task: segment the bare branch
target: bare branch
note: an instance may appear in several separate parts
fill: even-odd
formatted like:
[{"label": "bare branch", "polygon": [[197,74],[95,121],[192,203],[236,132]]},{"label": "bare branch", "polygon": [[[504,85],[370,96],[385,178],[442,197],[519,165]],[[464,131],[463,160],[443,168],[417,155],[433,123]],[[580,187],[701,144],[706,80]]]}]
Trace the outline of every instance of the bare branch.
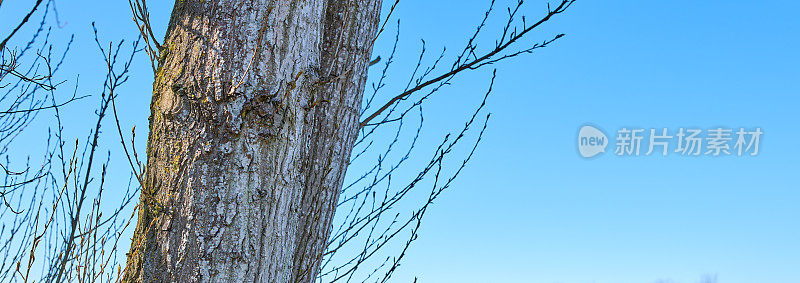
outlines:
[{"label": "bare branch", "polygon": [[28,22],[29,19],[41,4],[42,0],[37,0],[30,12],[26,15],[13,31],[1,42],[0,43],[0,51],[4,50],[7,43],[16,33],[24,24]]},{"label": "bare branch", "polygon": [[[531,26],[525,28],[519,33],[513,32],[510,36],[508,40],[504,38],[509,26],[513,23],[513,17],[516,13],[510,13],[511,20],[504,30],[503,36],[494,49],[480,56],[474,55],[475,59],[465,62],[460,62],[460,56],[451,70],[434,78],[418,84],[414,87],[403,92],[397,95],[373,113],[365,118],[361,123],[362,127],[367,125],[372,120],[398,101],[428,86],[438,82],[452,77],[465,70],[473,69],[524,53],[530,53],[535,49],[544,47],[548,44],[562,37],[564,34],[559,34],[552,39],[519,52],[493,59],[494,56],[503,51],[523,37],[532,30],[538,27],[549,20],[554,16],[564,12],[576,0],[562,0],[560,4],[554,9],[550,10],[548,5],[548,14],[542,18]],[[471,38],[470,42],[465,50],[470,50],[471,54],[475,48]],[[517,7],[521,6],[523,2],[519,0]]]}]

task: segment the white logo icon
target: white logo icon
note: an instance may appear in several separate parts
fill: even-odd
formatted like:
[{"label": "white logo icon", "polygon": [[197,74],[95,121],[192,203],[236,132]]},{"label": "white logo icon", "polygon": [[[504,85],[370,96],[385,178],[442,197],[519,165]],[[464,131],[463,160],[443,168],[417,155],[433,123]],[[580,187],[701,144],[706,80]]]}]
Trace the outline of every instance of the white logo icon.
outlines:
[{"label": "white logo icon", "polygon": [[586,125],[580,128],[578,135],[578,148],[580,155],[585,158],[589,158],[597,155],[604,152],[606,147],[608,143],[608,139],[604,133],[600,130],[592,126]]}]

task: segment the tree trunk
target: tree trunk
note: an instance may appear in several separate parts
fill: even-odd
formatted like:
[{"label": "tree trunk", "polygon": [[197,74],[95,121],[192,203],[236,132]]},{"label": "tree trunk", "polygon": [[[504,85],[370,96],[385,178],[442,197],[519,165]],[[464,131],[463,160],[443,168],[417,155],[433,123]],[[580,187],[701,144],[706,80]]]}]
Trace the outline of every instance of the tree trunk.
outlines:
[{"label": "tree trunk", "polygon": [[228,282],[311,282],[316,278],[353,144],[359,128],[359,112],[373,40],[378,26],[381,1],[301,0],[176,0],[160,58],[161,64],[155,76],[147,151],[147,162],[137,224],[127,262],[124,281],[151,282],[223,281]]}]

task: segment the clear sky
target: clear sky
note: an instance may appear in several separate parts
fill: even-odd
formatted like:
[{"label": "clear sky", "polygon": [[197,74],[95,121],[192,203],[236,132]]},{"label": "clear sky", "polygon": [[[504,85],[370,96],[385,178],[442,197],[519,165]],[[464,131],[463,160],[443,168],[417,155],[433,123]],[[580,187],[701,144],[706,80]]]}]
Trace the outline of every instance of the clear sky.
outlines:
[{"label": "clear sky", "polygon": [[[419,239],[411,249],[394,279],[410,283],[416,275],[422,282],[655,282],[660,279],[695,283],[704,275],[716,275],[720,282],[800,282],[800,192],[797,180],[800,135],[797,120],[800,90],[800,21],[797,17],[800,2],[792,1],[582,0],[523,42],[524,46],[561,32],[568,35],[546,49],[496,65],[498,76],[487,106],[493,117],[475,158],[452,187],[428,210]],[[587,122],[599,127],[613,140],[618,129],[627,128],[762,128],[759,154],[755,156],[688,157],[677,154],[630,157],[613,156],[613,143],[604,155],[584,160],[576,148],[577,130]],[[403,88],[418,56],[421,38],[433,55],[446,45],[451,53],[463,47],[488,5],[488,1],[402,1],[396,12],[401,21],[400,43],[389,87],[394,92]],[[96,20],[103,40],[134,39],[136,34],[126,1],[58,1],[62,33],[77,36],[65,74],[81,74],[80,90],[90,95],[102,86],[102,62],[92,39],[90,23]],[[424,162],[444,133],[436,129],[458,129],[484,93],[492,73],[489,68],[461,75],[425,107],[426,131],[410,163]],[[145,142],[152,78],[146,58],[141,56],[126,91],[123,118],[138,129],[139,145]],[[66,113],[77,126],[72,138],[85,136],[83,120],[97,101],[89,98]],[[503,24],[505,7],[515,3],[498,0],[499,15],[490,20],[481,46],[491,47]],[[155,28],[163,34],[172,5],[169,1],[149,1]],[[544,14],[545,1],[528,0],[522,10],[529,22]],[[389,53],[395,29],[392,24],[376,45],[373,57]],[[0,10],[2,16],[19,6],[21,1],[6,1]],[[119,151],[118,141],[111,136],[104,143],[111,151]],[[124,171],[124,158],[119,154],[112,168]],[[128,174],[116,174],[114,182],[127,183]],[[351,178],[364,168],[350,168]],[[8,25],[5,16],[0,21],[4,32]]]}]

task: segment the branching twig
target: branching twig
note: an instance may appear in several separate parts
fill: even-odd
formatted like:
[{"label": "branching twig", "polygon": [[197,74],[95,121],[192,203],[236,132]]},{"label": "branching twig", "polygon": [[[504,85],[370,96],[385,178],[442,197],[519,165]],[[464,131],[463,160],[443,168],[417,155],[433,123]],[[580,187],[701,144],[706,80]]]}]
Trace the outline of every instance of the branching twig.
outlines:
[{"label": "branching twig", "polygon": [[[403,92],[397,95],[373,113],[365,118],[361,123],[362,127],[369,124],[369,122],[398,101],[428,86],[451,77],[465,70],[473,69],[505,59],[516,56],[522,53],[529,53],[536,49],[545,47],[550,43],[562,37],[563,34],[556,35],[553,39],[535,45],[522,51],[513,53],[499,58],[493,58],[494,56],[503,51],[523,37],[531,31],[552,18],[552,17],[565,11],[576,0],[562,0],[560,4],[554,9],[550,10],[548,5],[548,14],[542,18],[531,26],[526,27],[519,33],[513,32],[508,40],[505,40],[505,31],[502,40],[499,40],[495,48],[479,57],[477,55],[473,55],[475,59],[463,63],[458,61],[451,70],[434,78],[418,84],[414,87]],[[470,41],[466,49],[472,53],[475,47]],[[517,7],[521,6],[523,2],[519,0]],[[509,21],[509,25],[513,23],[513,19]],[[514,14],[509,15],[513,18]],[[508,30],[507,26],[504,30]]]}]

